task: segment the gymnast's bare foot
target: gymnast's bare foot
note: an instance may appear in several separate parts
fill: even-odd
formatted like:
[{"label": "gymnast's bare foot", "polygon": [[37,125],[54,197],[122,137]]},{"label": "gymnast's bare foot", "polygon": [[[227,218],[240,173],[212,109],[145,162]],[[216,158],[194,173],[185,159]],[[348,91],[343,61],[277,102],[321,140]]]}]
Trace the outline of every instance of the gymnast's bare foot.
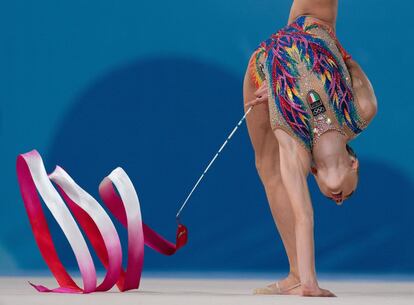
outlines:
[{"label": "gymnast's bare foot", "polygon": [[307,287],[304,285],[302,285],[301,290],[301,296],[310,297],[336,297],[336,295],[331,292],[331,291],[317,287]]},{"label": "gymnast's bare foot", "polygon": [[301,295],[302,290],[301,289],[299,279],[296,275],[290,273],[287,277],[274,283],[270,284],[265,287],[261,288],[257,288],[253,290],[253,294],[260,295]]}]

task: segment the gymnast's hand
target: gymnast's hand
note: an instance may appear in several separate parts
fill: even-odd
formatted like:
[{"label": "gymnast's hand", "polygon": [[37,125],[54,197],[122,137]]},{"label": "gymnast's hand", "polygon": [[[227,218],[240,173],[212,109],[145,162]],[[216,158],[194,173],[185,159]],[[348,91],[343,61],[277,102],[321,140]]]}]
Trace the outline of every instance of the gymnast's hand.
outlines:
[{"label": "gymnast's hand", "polygon": [[263,81],[261,85],[254,93],[254,94],[256,98],[253,100],[246,103],[246,107],[255,106],[259,104],[264,103],[267,105],[268,99],[268,89],[267,82],[265,81]]}]

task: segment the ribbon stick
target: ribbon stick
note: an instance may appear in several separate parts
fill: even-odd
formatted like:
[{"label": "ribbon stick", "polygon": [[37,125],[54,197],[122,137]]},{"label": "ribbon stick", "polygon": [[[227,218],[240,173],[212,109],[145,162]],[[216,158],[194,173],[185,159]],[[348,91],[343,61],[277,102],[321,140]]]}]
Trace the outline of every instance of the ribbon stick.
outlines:
[{"label": "ribbon stick", "polygon": [[246,111],[235,127],[233,129],[219,149],[216,153],[203,172],[189,193],[178,211],[176,215],[176,219],[179,224],[180,222],[180,215],[182,211],[188,202],[194,192],[208,171],[217,158],[224,148],[228,143],[234,134],[246,118],[246,117],[252,109],[253,107],[254,106],[250,106]]},{"label": "ribbon stick", "polygon": [[[19,185],[22,196],[36,242],[45,261],[58,283],[58,288],[50,289],[41,285],[30,284],[40,292],[83,293],[109,290],[116,284],[120,291],[124,291],[139,288],[143,265],[144,249],[144,244],[165,255],[171,255],[186,244],[188,234],[187,229],[183,224],[178,225],[175,244],[168,241],[148,226],[142,222],[139,200],[133,184],[122,168],[117,168],[104,178],[99,187],[99,193],[105,205],[127,230],[128,234],[128,242],[127,265],[126,270],[122,270],[122,252],[120,240],[114,225],[109,216],[98,202],[89,194],[85,191],[59,166],[48,176],[41,157],[37,151],[32,151],[18,156],[16,166]],[[83,283],[83,288],[79,287],[68,273],[59,258],[50,233],[42,208],[40,198],[42,199],[64,233],[75,256],[81,275]],[[101,284],[97,285],[97,279],[95,266],[85,240],[82,234],[81,228],[90,241],[93,248],[106,270],[106,274]],[[56,184],[57,189],[53,186],[52,182]]]}]

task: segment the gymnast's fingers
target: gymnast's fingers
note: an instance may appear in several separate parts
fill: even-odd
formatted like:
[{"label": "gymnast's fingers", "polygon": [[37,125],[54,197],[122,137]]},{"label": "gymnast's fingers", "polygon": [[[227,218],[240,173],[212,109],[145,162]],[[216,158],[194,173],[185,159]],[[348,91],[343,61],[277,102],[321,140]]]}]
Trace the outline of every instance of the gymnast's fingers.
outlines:
[{"label": "gymnast's fingers", "polygon": [[262,90],[264,89],[257,91],[256,90],[255,96],[258,98],[263,96],[267,96],[268,95],[267,90],[268,89]]},{"label": "gymnast's fingers", "polygon": [[264,94],[257,97],[256,99],[257,99],[259,103],[263,102],[267,102],[268,98],[267,92],[264,93]]},{"label": "gymnast's fingers", "polygon": [[246,102],[246,107],[255,106],[262,103],[267,102],[268,98],[267,100],[267,95],[263,95],[265,96],[261,96],[247,103]]},{"label": "gymnast's fingers", "polygon": [[267,84],[268,83],[264,82],[262,84],[254,93],[256,97],[263,96],[263,95],[267,95],[267,89],[268,91]]}]

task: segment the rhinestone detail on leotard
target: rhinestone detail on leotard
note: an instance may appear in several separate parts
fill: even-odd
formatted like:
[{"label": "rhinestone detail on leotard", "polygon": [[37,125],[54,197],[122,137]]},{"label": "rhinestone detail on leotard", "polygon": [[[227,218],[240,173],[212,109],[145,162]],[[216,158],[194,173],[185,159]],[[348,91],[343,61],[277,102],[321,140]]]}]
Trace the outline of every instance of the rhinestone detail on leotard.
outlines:
[{"label": "rhinestone detail on leotard", "polygon": [[315,18],[304,16],[300,16],[293,23],[275,33],[258,47],[251,58],[249,65],[251,76],[257,87],[264,81],[268,81],[269,95],[269,112],[272,129],[278,128],[283,129],[299,141],[307,150],[311,151],[315,141],[321,136],[314,132],[316,122],[312,117],[312,112],[306,100],[306,95],[310,90],[314,90],[321,96],[327,111],[325,115],[331,119],[330,128],[337,130],[351,139],[358,135],[367,125],[360,115],[359,106],[354,100],[350,75],[344,61],[350,57],[338,42],[333,32],[326,26],[317,22]]}]

